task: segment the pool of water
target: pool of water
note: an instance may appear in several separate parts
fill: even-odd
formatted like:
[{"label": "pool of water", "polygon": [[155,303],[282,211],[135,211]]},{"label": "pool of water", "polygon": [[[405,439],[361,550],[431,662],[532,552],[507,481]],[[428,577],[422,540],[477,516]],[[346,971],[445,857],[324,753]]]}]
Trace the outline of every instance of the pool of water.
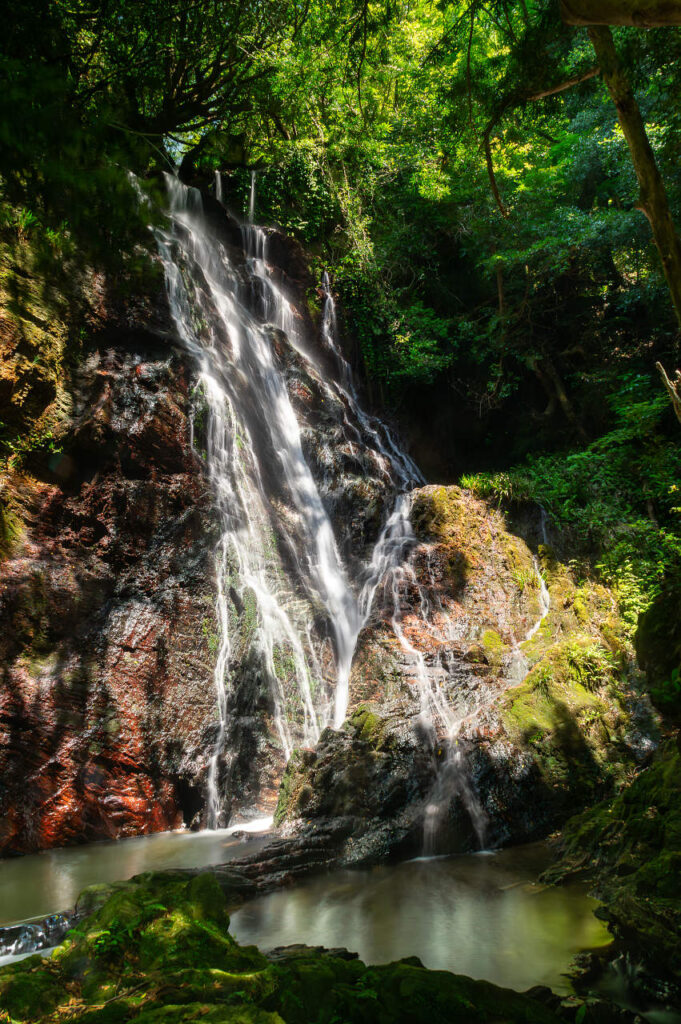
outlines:
[{"label": "pool of water", "polygon": [[291,888],[253,899],[232,915],[232,931],[239,942],[258,944],[263,950],[293,943],[349,948],[368,963],[384,963],[416,954],[428,968],[445,969],[522,991],[542,983],[561,993],[571,991],[564,974],[576,952],[609,944],[611,939],[604,925],[592,914],[597,905],[580,886],[546,887],[536,881],[551,856],[544,845],[535,844],[496,853],[418,860],[360,871],[344,871],[313,878]]},{"label": "pool of water", "polygon": [[[360,871],[339,871],[305,880],[293,887],[254,899],[232,915],[232,931],[240,942],[257,944],[264,949],[295,943],[349,948],[370,964],[416,955],[429,968],[450,970],[520,990],[542,983],[564,993],[570,987],[564,975],[575,952],[607,944],[611,940],[603,924],[593,914],[596,904],[581,886],[547,887],[536,881],[552,856],[544,844],[535,844],[494,853],[418,860]],[[210,866],[259,850],[272,838],[265,833],[244,838],[233,834],[235,828],[201,833],[177,832],[61,849],[0,861],[0,927],[72,908],[79,893],[89,884],[125,879],[149,869]],[[269,821],[252,823],[252,830],[269,828]]]},{"label": "pool of water", "polygon": [[[0,860],[0,927],[72,909],[78,896],[88,885],[125,879],[145,871],[181,867],[202,867],[224,862],[259,850],[270,840],[265,831],[271,826],[271,818],[219,830],[198,832],[171,832],[47,851],[25,856]],[[246,839],[233,835],[234,831],[251,833]]]}]

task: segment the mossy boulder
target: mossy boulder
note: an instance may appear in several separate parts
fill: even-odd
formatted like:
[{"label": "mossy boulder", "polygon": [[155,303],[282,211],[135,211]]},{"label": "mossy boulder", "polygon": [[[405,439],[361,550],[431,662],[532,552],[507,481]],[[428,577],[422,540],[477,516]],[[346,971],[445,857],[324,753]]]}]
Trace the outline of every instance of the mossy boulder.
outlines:
[{"label": "mossy boulder", "polygon": [[[653,749],[657,735],[656,715],[644,695],[629,631],[612,591],[561,562],[545,543],[534,554],[522,538],[513,534],[500,512],[459,487],[426,486],[413,492],[411,514],[415,540],[406,566],[399,570],[361,635],[351,678],[349,717],[340,732],[325,731],[316,751],[297,752],[284,774],[275,821],[296,824],[300,836],[335,817],[351,818],[355,852],[358,834],[379,830],[385,840],[391,820],[394,842],[402,844],[410,833],[416,853],[423,841],[425,815],[436,809],[439,852],[478,848],[483,832],[489,844],[540,838],[575,811],[619,788]],[[367,848],[386,851],[385,842]]]},{"label": "mossy boulder", "polygon": [[402,573],[376,595],[370,620],[360,636],[350,679],[350,708],[365,702],[411,701],[413,714],[421,713],[418,671],[414,664],[414,651],[422,658],[422,669],[444,693],[445,702],[456,705],[463,693],[484,686],[501,689],[507,676],[514,674],[519,645],[541,614],[540,582],[533,554],[523,539],[509,532],[500,513],[457,486],[428,486],[413,491],[411,499],[410,519],[415,542]]},{"label": "mossy boulder", "polygon": [[526,840],[544,835],[577,809],[599,800],[624,785],[655,747],[656,725],[653,712],[623,673],[618,658],[602,640],[579,634],[552,644],[519,685],[510,688],[464,729],[470,770],[487,823],[489,843]]},{"label": "mossy boulder", "polygon": [[497,708],[502,729],[513,743],[531,751],[546,783],[555,788],[561,785],[573,798],[575,789],[579,789],[579,800],[586,800],[609,779],[623,781],[629,757],[625,756],[630,717],[619,691],[620,682],[616,665],[610,650],[588,638],[580,637],[555,644],[547,655],[531,670],[522,684],[509,691],[500,701]]},{"label": "mossy boulder", "polygon": [[[380,831],[387,822],[395,826],[395,841],[402,841],[410,830],[407,822],[419,818],[419,809],[432,778],[431,752],[419,731],[418,723],[404,713],[404,707],[398,701],[389,705],[366,702],[356,707],[339,732],[329,728],[323,733],[315,750],[296,751],[290,759],[283,777],[275,817],[275,825],[287,820],[313,822],[324,820],[347,819],[351,831],[356,833],[374,829]],[[402,816],[401,823],[393,820]]]},{"label": "mossy boulder", "polygon": [[652,699],[662,713],[677,724],[681,721],[681,573],[670,572],[667,576],[662,591],[648,609],[639,618],[635,639],[636,650],[639,663],[646,673],[648,686]]}]

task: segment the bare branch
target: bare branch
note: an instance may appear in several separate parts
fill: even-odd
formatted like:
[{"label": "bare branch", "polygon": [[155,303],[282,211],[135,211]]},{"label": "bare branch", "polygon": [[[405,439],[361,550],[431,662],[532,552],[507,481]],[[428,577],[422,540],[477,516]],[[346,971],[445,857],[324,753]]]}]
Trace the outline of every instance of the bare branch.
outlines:
[{"label": "bare branch", "polygon": [[676,370],[673,381],[670,380],[664,368],[660,362],[656,362],[656,367],[661,377],[666,390],[670,398],[676,415],[681,423],[681,371]]},{"label": "bare branch", "polygon": [[584,82],[596,76],[600,73],[600,67],[596,66],[580,75],[568,79],[559,84],[533,94],[527,97],[527,101],[536,101],[561,92]]}]

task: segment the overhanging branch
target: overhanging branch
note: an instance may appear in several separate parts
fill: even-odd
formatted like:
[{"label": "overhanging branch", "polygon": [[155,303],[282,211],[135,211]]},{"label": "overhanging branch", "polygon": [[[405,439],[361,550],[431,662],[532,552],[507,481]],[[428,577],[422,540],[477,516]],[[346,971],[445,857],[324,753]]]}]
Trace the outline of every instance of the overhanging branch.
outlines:
[{"label": "overhanging branch", "polygon": [[502,201],[497,182],[492,158],[490,136],[490,129],[484,132],[483,141],[487,170],[492,192],[498,208],[503,217],[508,218],[510,213]]}]

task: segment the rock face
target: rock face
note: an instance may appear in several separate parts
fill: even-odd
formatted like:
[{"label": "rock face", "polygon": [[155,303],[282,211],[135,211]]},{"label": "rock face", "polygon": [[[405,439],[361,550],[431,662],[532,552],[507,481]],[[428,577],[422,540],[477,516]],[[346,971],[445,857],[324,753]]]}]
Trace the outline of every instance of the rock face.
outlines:
[{"label": "rock face", "polygon": [[[353,658],[348,718],[341,730],[324,729],[314,749],[303,749],[313,729],[310,703],[322,723],[333,720],[335,622],[313,586],[305,519],[265,417],[247,417],[262,378],[239,376],[238,360],[221,364],[222,378],[252,431],[232,432],[234,464],[251,466],[249,498],[262,500],[257,573],[239,573],[239,553],[231,552],[221,576],[230,651],[224,729],[218,719],[214,670],[223,634],[216,618],[216,546],[226,517],[207,458],[206,393],[197,386],[197,365],[181,343],[153,260],[125,301],[94,273],[81,282],[78,325],[70,321],[66,296],[46,307],[35,271],[21,267],[25,302],[18,313],[4,277],[1,392],[9,404],[10,454],[4,461],[0,501],[0,852],[11,853],[205,823],[206,789],[213,767],[224,819],[242,809],[272,811],[283,774],[276,819],[297,832],[291,865],[371,861],[399,851],[462,849],[538,836],[576,806],[603,794],[649,753],[655,723],[636,693],[631,650],[607,590],[578,582],[539,545],[539,561],[496,511],[457,487],[421,487],[404,497],[410,512],[394,542],[407,559],[382,574]],[[290,296],[295,343],[272,323],[264,334],[299,425],[300,444],[356,594],[366,588],[377,539],[408,476],[394,471],[401,457],[384,426],[357,408],[340,354],[320,326],[313,284],[300,249],[273,231],[266,237],[273,282]],[[273,291],[261,260],[245,258],[240,230],[217,203],[204,198],[204,217],[219,244],[244,320],[271,312]],[[220,318],[216,291],[195,318],[197,348],[207,340]],[[263,639],[261,583],[287,629]],[[204,293],[205,278],[194,265],[193,291]],[[305,845],[313,831],[321,839],[309,857]],[[214,767],[210,762],[220,736],[224,744]],[[308,687],[308,705],[301,704],[301,678]],[[289,746],[298,748],[283,772]]]},{"label": "rock face", "polygon": [[302,751],[290,762],[282,784],[276,820],[293,824],[301,837],[336,816],[348,822],[347,833],[335,856],[343,863],[367,862],[393,852],[443,852],[534,838],[624,780],[633,767],[651,754],[656,738],[655,716],[639,693],[631,650],[610,592],[592,582],[577,583],[568,569],[555,561],[547,544],[539,547],[544,586],[527,544],[508,530],[500,515],[457,487],[426,487],[414,493],[411,516],[416,538],[408,566],[393,579],[361,639],[352,677],[353,712],[340,733],[325,732],[316,751]]},{"label": "rock face", "polygon": [[[25,267],[14,252],[4,275],[1,390],[11,405],[9,456],[4,460],[0,504],[0,852],[11,853],[204,823],[210,761],[220,733],[214,672],[222,635],[216,614],[216,547],[221,533],[215,489],[206,461],[206,401],[197,383],[197,365],[179,339],[156,260],[125,283],[125,298],[98,274],[83,274],[72,296],[63,280],[44,283],[27,254]],[[230,654],[225,733],[216,772],[225,820],[242,808],[260,814],[273,808],[286,754],[274,720],[284,714],[299,728],[298,653],[288,641],[265,650],[253,586],[236,579],[227,581]],[[267,337],[300,425],[302,448],[336,531],[337,542],[353,572],[370,556],[392,491],[384,459],[372,445],[364,447],[346,395],[325,385],[339,357],[322,345],[315,369],[274,325]],[[263,449],[259,466],[267,493],[265,535],[270,583],[289,619],[302,619],[314,658],[312,686],[334,690],[334,639],[328,616],[299,583],[302,562],[295,550],[301,523],[271,443],[255,437]],[[311,346],[320,340],[311,280],[301,249],[273,231],[267,241],[273,281],[291,297],[296,334]],[[263,282],[247,270],[240,230],[216,202],[204,198],[206,221],[224,246],[244,301],[256,316],[264,316]],[[18,312],[13,301],[18,277],[23,292]]]},{"label": "rock face", "polygon": [[138,318],[133,327],[125,323],[107,324],[107,337],[95,343],[71,378],[72,409],[58,451],[32,473],[26,468],[12,478],[12,504],[22,524],[10,557],[0,565],[2,632],[0,648],[3,671],[0,693],[0,802],[0,849],[14,852],[103,837],[125,835],[176,827],[196,812],[202,799],[193,792],[201,760],[191,753],[203,745],[215,714],[210,639],[213,617],[210,499],[189,440],[187,370],[167,342],[156,339],[149,324]]},{"label": "rock face", "polygon": [[[179,340],[168,306],[161,269],[153,257],[118,288],[99,275],[82,273],[70,291],[68,275],[46,282],[32,261],[29,246],[8,253],[1,249],[2,297],[0,394],[6,401],[9,455],[0,468],[0,853],[18,853],[76,842],[138,834],[200,823],[205,806],[208,765],[218,732],[214,668],[220,639],[215,607],[218,522],[203,449],[201,395],[196,393],[196,368]],[[252,649],[255,626],[252,602],[237,600],[229,623],[236,664],[230,681],[228,754],[219,765],[229,810],[240,803],[255,811],[274,804],[284,757],[272,739],[272,706],[262,668]],[[282,337],[272,339],[299,411],[325,400]],[[302,297],[310,283],[298,248],[275,237],[273,244],[280,262],[303,279],[292,282],[281,269],[277,279]],[[207,200],[207,215],[238,263],[243,261],[240,230],[220,206]],[[310,455],[335,436],[328,401],[317,439],[309,435]],[[313,324],[301,298],[298,317],[310,336]]]}]

